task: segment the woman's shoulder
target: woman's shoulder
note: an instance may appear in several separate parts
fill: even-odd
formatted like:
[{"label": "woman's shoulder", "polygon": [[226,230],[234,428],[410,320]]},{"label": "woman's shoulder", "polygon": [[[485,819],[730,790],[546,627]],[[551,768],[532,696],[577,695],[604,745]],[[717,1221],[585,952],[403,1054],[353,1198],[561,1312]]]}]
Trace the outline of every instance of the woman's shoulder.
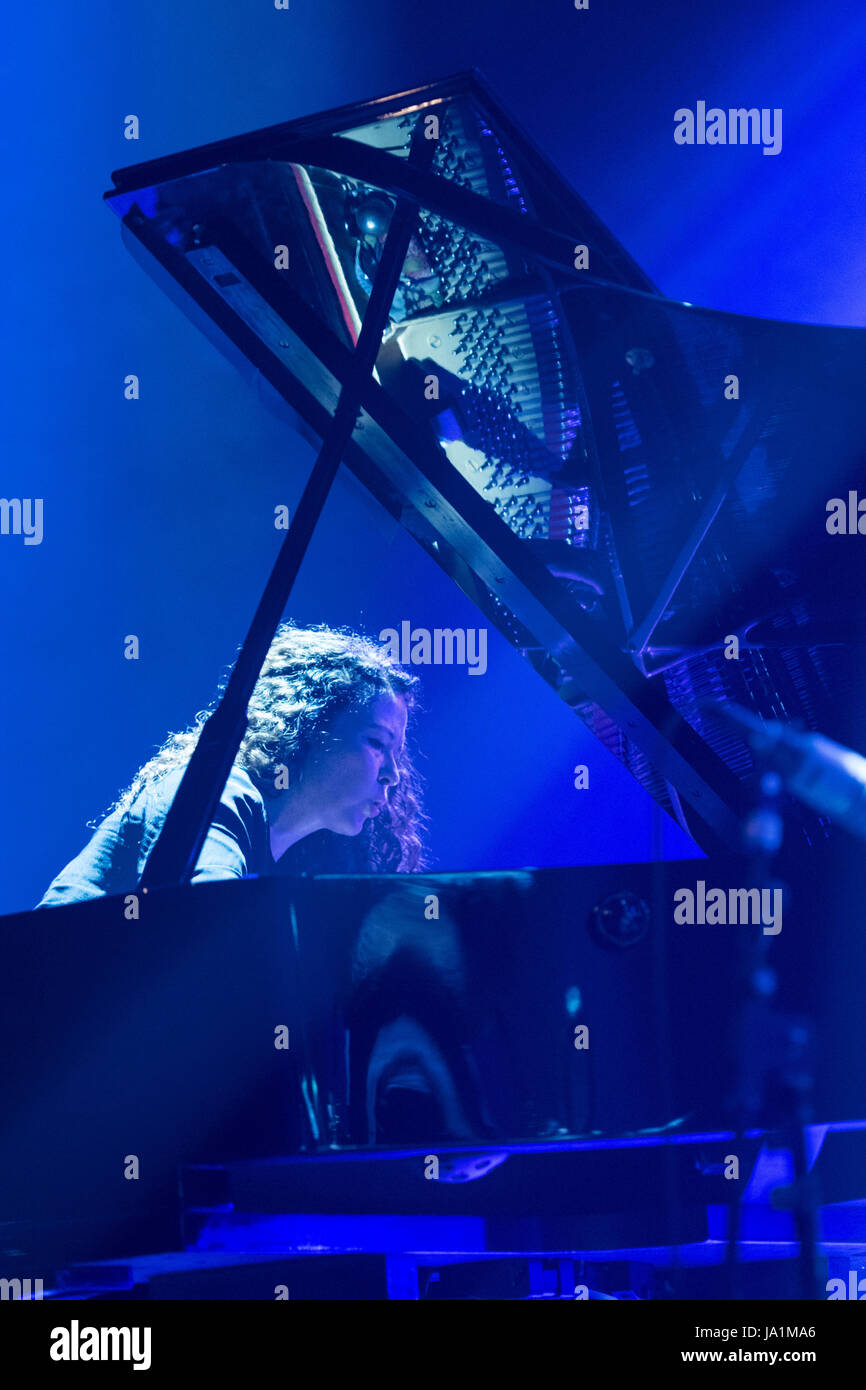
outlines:
[{"label": "woman's shoulder", "polygon": [[264,798],[248,772],[242,767],[236,764],[230,769],[223,795],[237,796],[241,795],[251,799],[259,804],[264,805]]}]

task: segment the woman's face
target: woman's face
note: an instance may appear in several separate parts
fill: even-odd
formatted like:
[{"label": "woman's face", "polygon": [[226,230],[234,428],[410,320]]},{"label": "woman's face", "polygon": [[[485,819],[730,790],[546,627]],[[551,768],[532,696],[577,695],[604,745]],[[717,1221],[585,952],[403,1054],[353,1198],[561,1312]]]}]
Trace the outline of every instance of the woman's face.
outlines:
[{"label": "woman's face", "polygon": [[320,827],[344,835],[358,835],[369,817],[376,816],[399,779],[397,762],[403,749],[408,716],[403,697],[382,694],[360,711],[345,711],[337,716],[331,725],[328,746],[313,751],[306,760],[303,772],[303,792],[306,805],[315,808]]}]

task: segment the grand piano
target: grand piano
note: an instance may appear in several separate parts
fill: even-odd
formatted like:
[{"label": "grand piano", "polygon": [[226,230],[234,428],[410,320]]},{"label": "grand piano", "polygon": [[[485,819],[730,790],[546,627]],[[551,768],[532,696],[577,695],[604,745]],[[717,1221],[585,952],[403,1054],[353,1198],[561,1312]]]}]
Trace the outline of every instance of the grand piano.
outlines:
[{"label": "grand piano", "polygon": [[[757,320],[667,300],[500,106],[476,72],[115,171],[105,200],[131,253],[244,374],[263,405],[322,446],[220,707],[209,721],[142,878],[140,919],[130,924],[118,897],[5,918],[1,1207],[8,1265],[42,1269],[53,1297],[271,1297],[275,1266],[291,1262],[294,1297],[571,1297],[576,1270],[610,1297],[726,1296],[725,1238],[740,1235],[741,1279],[782,1298],[813,1288],[816,1249],[832,1274],[851,1269],[858,1240],[866,1086],[858,1007],[866,964],[856,841],[825,810],[769,790],[753,744],[725,707],[865,748],[859,539],[830,529],[831,500],[856,498],[866,439],[866,331]],[[697,845],[693,861],[489,873],[300,877],[190,886],[188,880],[243,731],[245,705],[339,465],[349,468]],[[676,893],[780,891],[785,928],[677,922]],[[785,828],[780,847],[758,833],[768,823]]]}]

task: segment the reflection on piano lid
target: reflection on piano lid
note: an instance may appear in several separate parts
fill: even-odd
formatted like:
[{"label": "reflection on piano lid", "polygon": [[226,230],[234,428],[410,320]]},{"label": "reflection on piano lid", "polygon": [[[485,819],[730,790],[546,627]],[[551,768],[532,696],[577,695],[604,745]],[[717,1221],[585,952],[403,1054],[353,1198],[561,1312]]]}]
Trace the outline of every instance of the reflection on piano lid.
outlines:
[{"label": "reflection on piano lid", "polygon": [[[355,391],[360,414],[344,461],[667,810],[676,815],[705,847],[730,839],[744,805],[739,782],[753,771],[750,751],[736,732],[704,718],[705,701],[735,702],[765,717],[803,723],[856,746],[858,733],[844,721],[866,696],[863,662],[850,656],[857,629],[838,620],[838,594],[859,589],[856,544],[826,534],[826,501],[858,485],[866,436],[866,332],[755,320],[665,300],[596,216],[511,121],[474,73],[417,89],[277,126],[115,172],[107,201],[123,220],[126,243],[206,331],[280,408],[324,436],[342,389]],[[358,371],[353,355],[395,208],[402,197],[417,214],[372,380]],[[417,122],[436,143],[431,170],[423,173],[408,158]],[[803,812],[806,838],[822,833],[821,823]]]}]

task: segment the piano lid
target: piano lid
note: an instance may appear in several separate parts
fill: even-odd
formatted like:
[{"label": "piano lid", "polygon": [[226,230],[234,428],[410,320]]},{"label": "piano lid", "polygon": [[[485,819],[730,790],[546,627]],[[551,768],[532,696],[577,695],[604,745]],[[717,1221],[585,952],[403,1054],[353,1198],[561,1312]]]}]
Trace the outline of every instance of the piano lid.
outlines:
[{"label": "piano lid", "polygon": [[[125,241],[162,285],[273,401],[273,387],[303,427],[324,435],[344,382],[358,385],[362,408],[344,461],[656,798],[706,848],[735,839],[752,755],[737,735],[706,718],[705,701],[729,702],[845,738],[837,715],[863,699],[863,673],[850,656],[857,634],[838,616],[839,593],[858,590],[858,544],[826,530],[828,500],[856,490],[866,444],[866,332],[771,322],[666,301],[590,209],[516,127],[474,72],[420,88],[280,125],[117,171],[105,199],[123,221]],[[372,380],[359,383],[353,354],[398,195],[413,200],[419,211]],[[431,172],[421,172],[406,160],[416,122],[436,144]],[[801,812],[806,838],[823,833],[818,821]]]}]

